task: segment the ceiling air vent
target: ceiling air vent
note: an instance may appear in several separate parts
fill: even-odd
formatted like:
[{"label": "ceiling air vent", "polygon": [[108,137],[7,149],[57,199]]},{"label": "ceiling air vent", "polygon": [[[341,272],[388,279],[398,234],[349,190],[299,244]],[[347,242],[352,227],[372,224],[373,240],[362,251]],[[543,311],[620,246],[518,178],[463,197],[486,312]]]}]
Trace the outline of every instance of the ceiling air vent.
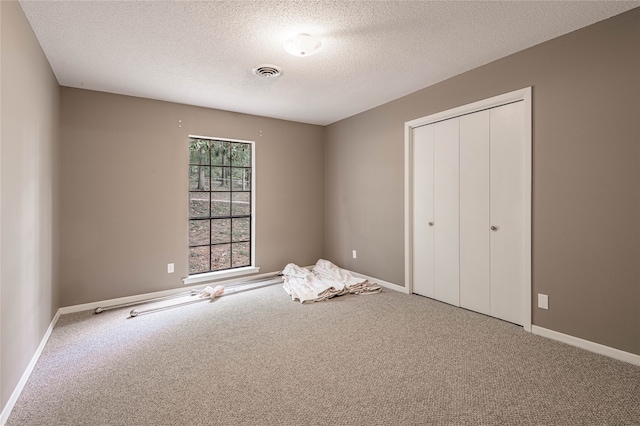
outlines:
[{"label": "ceiling air vent", "polygon": [[269,78],[274,78],[279,76],[283,73],[278,66],[272,65],[259,65],[252,69],[253,73],[260,77]]}]

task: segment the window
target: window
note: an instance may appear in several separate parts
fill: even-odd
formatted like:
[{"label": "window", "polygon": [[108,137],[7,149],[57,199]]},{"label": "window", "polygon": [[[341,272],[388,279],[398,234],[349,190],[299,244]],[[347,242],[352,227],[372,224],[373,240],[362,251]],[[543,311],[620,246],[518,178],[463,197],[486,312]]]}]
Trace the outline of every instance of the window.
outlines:
[{"label": "window", "polygon": [[253,143],[249,142],[193,137],[189,137],[189,274],[191,275],[251,266],[252,262],[253,221],[252,186]]}]

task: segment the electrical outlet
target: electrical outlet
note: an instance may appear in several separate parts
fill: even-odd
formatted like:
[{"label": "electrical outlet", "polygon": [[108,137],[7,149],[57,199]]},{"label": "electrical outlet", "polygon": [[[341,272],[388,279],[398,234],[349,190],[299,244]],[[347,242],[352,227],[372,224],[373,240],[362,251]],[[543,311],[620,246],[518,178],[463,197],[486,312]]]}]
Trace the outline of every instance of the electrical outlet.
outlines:
[{"label": "electrical outlet", "polygon": [[356,250],[353,250],[352,253],[353,260],[354,259],[358,258],[357,257]]},{"label": "electrical outlet", "polygon": [[548,311],[548,295],[538,293],[538,307],[542,309],[547,309]]},{"label": "electrical outlet", "polygon": [[167,266],[167,273],[174,273],[174,263],[168,263]]}]

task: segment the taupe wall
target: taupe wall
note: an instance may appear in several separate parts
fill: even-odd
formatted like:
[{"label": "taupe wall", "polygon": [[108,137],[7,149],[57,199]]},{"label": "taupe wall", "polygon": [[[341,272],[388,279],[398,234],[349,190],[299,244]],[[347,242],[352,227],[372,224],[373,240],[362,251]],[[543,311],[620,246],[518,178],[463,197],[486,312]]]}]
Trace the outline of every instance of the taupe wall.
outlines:
[{"label": "taupe wall", "polygon": [[0,409],[4,408],[41,341],[59,306],[58,252],[59,230],[59,151],[60,91],[56,80],[35,36],[18,3],[3,0],[0,4],[1,26],[1,99],[0,256],[1,329],[0,334]]},{"label": "taupe wall", "polygon": [[[325,256],[344,267],[400,285],[404,285],[404,202],[403,125],[406,121],[528,86],[533,86],[533,294],[549,294],[549,311],[533,308],[533,324],[640,355],[640,8],[629,12],[494,62],[369,111],[330,125],[327,129],[325,183]],[[358,259],[351,259],[351,249],[358,249]]]},{"label": "taupe wall", "polygon": [[[182,278],[188,276],[188,187],[187,178],[188,156],[188,134],[256,141],[256,264],[261,267],[261,273],[279,271],[289,262],[306,265],[315,263],[323,251],[324,127],[137,98],[62,87],[62,239],[61,256],[62,306],[71,305],[182,287]],[[167,274],[168,262],[175,262],[175,273]]]}]

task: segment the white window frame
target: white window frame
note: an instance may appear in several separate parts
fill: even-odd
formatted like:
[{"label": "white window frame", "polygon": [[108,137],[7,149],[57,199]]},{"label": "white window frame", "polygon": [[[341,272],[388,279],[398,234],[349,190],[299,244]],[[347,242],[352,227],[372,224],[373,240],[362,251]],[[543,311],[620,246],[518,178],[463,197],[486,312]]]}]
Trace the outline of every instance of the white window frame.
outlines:
[{"label": "white window frame", "polygon": [[182,280],[184,285],[190,285],[208,282],[217,281],[240,276],[255,274],[259,272],[260,268],[256,266],[255,259],[255,249],[256,245],[255,240],[256,218],[256,195],[255,188],[257,179],[255,153],[255,141],[242,140],[207,136],[189,135],[189,138],[214,140],[219,141],[245,143],[251,146],[251,235],[251,253],[250,266],[241,267],[190,275]]}]

